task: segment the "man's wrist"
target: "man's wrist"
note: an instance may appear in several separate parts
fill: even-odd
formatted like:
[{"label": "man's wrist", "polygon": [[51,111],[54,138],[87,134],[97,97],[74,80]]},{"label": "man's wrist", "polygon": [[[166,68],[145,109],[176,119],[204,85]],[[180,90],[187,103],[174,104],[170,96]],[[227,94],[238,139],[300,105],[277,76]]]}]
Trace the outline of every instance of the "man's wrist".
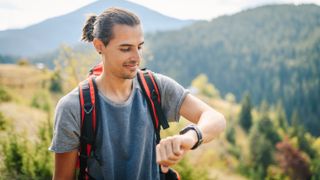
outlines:
[{"label": "man's wrist", "polygon": [[195,125],[190,125],[181,130],[179,134],[181,135],[186,134],[186,135],[189,134],[192,136],[195,143],[194,144],[191,148],[192,150],[195,149],[202,144],[203,141],[202,134],[199,128]]}]

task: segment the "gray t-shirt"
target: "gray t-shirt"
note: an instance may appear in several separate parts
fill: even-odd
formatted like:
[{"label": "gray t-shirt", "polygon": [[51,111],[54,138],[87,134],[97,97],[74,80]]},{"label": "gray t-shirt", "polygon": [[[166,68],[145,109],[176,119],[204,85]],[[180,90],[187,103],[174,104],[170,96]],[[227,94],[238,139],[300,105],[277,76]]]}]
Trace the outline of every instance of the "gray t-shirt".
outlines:
[{"label": "gray t-shirt", "polygon": [[[133,82],[133,89],[130,96],[126,102],[120,104],[112,102],[99,91],[99,103],[101,111],[101,121],[97,129],[96,148],[96,158],[91,158],[88,163],[89,173],[97,179],[120,180],[124,179],[137,180],[150,180],[159,179],[159,169],[156,160],[155,148],[156,142],[152,119],[144,95],[136,77]],[[55,113],[54,135],[49,150],[59,153],[68,152],[79,148],[80,143],[79,139],[80,135],[80,110],[78,89],[76,88],[58,101]],[[162,108],[169,121],[178,121],[180,116],[179,111],[182,103],[188,91],[176,82],[170,78],[160,74],[156,74],[158,84],[162,99]]]}]

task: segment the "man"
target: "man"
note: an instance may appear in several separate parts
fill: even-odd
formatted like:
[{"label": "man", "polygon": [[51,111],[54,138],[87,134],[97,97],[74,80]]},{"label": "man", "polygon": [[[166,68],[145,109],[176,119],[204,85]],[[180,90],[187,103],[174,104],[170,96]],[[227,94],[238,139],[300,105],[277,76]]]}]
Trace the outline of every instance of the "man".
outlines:
[{"label": "man", "polygon": [[[154,130],[146,101],[136,77],[142,57],[141,51],[144,43],[144,39],[139,18],[127,10],[116,8],[109,8],[98,16],[89,17],[83,29],[83,40],[93,43],[96,50],[101,56],[103,64],[103,73],[95,79],[98,89],[99,103],[101,111],[101,124],[98,130],[96,139],[97,143],[96,154],[97,158],[89,163],[90,174],[97,179],[141,179],[148,180],[159,179],[159,164],[163,172],[167,172],[169,167],[179,162],[187,151],[201,144],[200,134],[203,139],[203,143],[207,143],[217,136],[225,129],[226,123],[223,115],[219,113],[197,98],[190,94],[180,85],[173,80],[163,75],[157,74],[157,82],[161,94],[162,108],[169,121],[179,121],[180,114],[195,125],[191,128],[184,130],[182,134],[162,139],[160,143],[156,146]],[[60,100],[56,108],[55,117],[54,135],[50,149],[55,152],[55,169],[53,179],[74,179],[75,169],[78,154],[80,131],[80,110],[78,89],[74,89]]]}]

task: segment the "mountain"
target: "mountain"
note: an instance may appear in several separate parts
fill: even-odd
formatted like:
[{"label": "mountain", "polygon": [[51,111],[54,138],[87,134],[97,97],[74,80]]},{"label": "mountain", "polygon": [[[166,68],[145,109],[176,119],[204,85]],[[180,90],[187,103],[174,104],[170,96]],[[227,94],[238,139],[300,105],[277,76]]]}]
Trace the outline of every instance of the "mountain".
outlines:
[{"label": "mountain", "polygon": [[259,105],[262,101],[266,101],[270,104],[283,103],[289,120],[299,116],[299,124],[304,124],[309,131],[316,135],[320,136],[320,26],[320,7],[312,4],[306,5],[270,5],[247,10],[230,16],[224,16],[214,19],[210,22],[199,22],[178,31],[163,32],[148,36],[146,44],[150,44],[149,50],[153,54],[146,57],[148,68],[171,76],[186,86],[190,85],[191,80],[201,73],[206,74],[210,82],[214,84],[223,96],[230,91],[240,100],[245,91],[249,92],[255,105]]},{"label": "mountain", "polygon": [[82,27],[85,21],[85,15],[92,13],[99,14],[109,7],[120,7],[128,9],[136,13],[141,18],[145,32],[165,31],[168,30],[177,29],[194,22],[190,20],[180,20],[166,16],[142,6],[127,1],[111,0],[102,0],[93,3],[68,14],[46,20],[42,22],[23,29],[17,29],[2,31],[0,31],[0,55],[28,56],[32,56],[54,50],[61,44],[67,44],[72,45],[80,42]]}]

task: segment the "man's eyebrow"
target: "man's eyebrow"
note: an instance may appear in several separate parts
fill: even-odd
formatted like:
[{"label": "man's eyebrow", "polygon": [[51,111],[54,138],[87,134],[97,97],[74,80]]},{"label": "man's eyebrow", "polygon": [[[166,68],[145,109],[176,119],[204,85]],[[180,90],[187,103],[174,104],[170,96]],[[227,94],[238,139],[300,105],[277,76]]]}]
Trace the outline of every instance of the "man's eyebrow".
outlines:
[{"label": "man's eyebrow", "polygon": [[[135,46],[131,44],[120,44],[120,47],[127,46],[132,47],[130,46]],[[140,46],[144,44],[144,42],[142,42],[137,46]]]}]

